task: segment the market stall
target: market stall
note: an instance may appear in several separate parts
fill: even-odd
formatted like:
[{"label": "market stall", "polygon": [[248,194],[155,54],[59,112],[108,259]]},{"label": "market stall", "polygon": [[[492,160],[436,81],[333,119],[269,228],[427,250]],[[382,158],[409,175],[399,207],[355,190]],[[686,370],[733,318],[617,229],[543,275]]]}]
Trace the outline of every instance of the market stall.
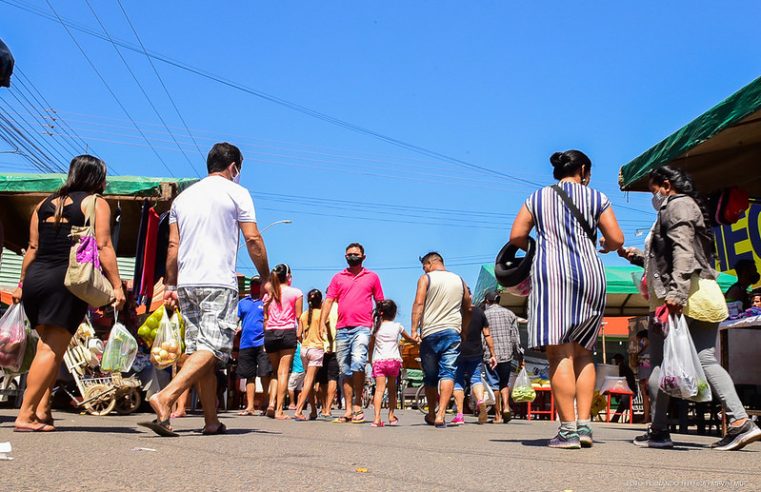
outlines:
[{"label": "market stall", "polygon": [[[761,269],[761,76],[727,98],[620,169],[619,183],[622,191],[648,191],[648,176],[651,171],[663,165],[671,165],[682,169],[692,176],[699,191],[706,195],[720,193],[732,188],[738,189],[750,196],[748,208],[736,221],[715,226],[717,265],[720,271],[730,271],[741,260],[752,260]],[[720,329],[720,349],[723,364],[730,372],[736,384],[761,385],[761,363],[758,356],[761,351],[761,340],[757,330],[761,329],[761,317],[757,316],[741,320],[724,322]]]}]

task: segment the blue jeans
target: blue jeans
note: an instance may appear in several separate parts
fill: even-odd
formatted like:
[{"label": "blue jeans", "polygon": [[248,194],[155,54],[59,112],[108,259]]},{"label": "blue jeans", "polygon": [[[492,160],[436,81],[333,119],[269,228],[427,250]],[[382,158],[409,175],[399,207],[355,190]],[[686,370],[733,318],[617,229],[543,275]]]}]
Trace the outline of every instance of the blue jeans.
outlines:
[{"label": "blue jeans", "polygon": [[458,359],[454,379],[454,390],[465,391],[466,381],[469,382],[472,391],[473,387],[477,385],[483,385],[482,378],[482,374],[483,366],[480,354],[477,358],[468,360]]},{"label": "blue jeans", "polygon": [[431,387],[437,387],[440,380],[454,380],[456,362],[460,352],[461,336],[455,329],[447,329],[442,331],[429,335],[422,340],[420,348],[421,361],[424,374],[424,385]]},{"label": "blue jeans", "polygon": [[368,349],[370,338],[370,327],[352,327],[337,329],[335,338],[337,347],[337,358],[342,375],[346,377],[351,377],[354,372],[365,372],[368,356]]},{"label": "blue jeans", "polygon": [[498,374],[487,364],[482,364],[483,373],[484,375],[486,384],[495,391],[498,391],[500,386],[500,380]]}]

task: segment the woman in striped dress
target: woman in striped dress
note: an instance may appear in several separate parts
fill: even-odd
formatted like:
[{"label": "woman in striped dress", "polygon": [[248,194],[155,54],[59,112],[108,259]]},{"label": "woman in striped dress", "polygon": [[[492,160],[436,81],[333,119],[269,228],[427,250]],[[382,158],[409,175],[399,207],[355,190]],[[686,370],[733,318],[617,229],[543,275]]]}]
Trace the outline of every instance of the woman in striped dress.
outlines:
[{"label": "woman in striped dress", "polygon": [[[550,369],[551,385],[561,422],[559,434],[550,441],[550,446],[574,449],[592,446],[592,434],[589,423],[595,382],[595,371],[592,354],[604,314],[606,287],[604,268],[596,253],[596,244],[588,232],[600,229],[605,239],[606,248],[615,252],[625,241],[606,195],[587,187],[591,173],[591,160],[579,150],[554,153],[550,159],[560,190],[547,186],[532,194],[521,209],[511,230],[511,243],[526,249],[530,231],[536,227],[537,249],[533,264],[528,308],[529,330],[529,346],[546,348]],[[562,198],[560,192],[564,192],[579,211],[587,226],[583,225]]]}]

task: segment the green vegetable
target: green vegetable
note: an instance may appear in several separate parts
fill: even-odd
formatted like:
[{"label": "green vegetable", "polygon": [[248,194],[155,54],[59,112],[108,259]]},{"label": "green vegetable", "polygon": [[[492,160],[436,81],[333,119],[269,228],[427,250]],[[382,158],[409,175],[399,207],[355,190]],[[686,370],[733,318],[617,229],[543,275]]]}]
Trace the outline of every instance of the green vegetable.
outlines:
[{"label": "green vegetable", "polygon": [[536,396],[536,392],[532,387],[528,386],[522,387],[515,387],[512,391],[512,398],[516,403],[533,402]]}]

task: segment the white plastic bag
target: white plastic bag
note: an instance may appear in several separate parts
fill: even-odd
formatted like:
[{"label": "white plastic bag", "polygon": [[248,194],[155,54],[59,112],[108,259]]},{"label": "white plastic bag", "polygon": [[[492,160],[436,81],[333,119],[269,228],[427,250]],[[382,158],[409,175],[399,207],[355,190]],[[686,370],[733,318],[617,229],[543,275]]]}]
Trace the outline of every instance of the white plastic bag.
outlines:
[{"label": "white plastic bag", "polygon": [[484,404],[489,406],[496,405],[496,399],[495,394],[493,390],[489,384],[484,381],[483,387],[484,389],[484,394],[483,396],[484,400]]},{"label": "white plastic bag", "polygon": [[511,394],[514,402],[517,403],[533,402],[536,396],[536,393],[529,378],[524,366],[516,378]]},{"label": "white plastic bag", "polygon": [[138,346],[137,342],[123,324],[117,322],[113,326],[103,353],[101,364],[101,369],[106,372],[125,372],[129,371],[133,364],[137,354]]},{"label": "white plastic bag", "polygon": [[668,332],[664,344],[664,351],[659,383],[660,389],[671,396],[697,402],[708,402],[712,400],[712,393],[701,365],[684,316],[678,316],[670,315],[668,321]]},{"label": "white plastic bag", "polygon": [[10,372],[15,373],[19,371],[23,363],[27,342],[27,337],[26,326],[27,320],[21,303],[16,304],[12,304],[0,320],[0,368],[6,369]]},{"label": "white plastic bag", "polygon": [[170,319],[165,309],[151,350],[151,361],[157,368],[162,369],[171,366],[177,362],[182,352],[182,340],[180,332],[179,320],[175,311]]}]

